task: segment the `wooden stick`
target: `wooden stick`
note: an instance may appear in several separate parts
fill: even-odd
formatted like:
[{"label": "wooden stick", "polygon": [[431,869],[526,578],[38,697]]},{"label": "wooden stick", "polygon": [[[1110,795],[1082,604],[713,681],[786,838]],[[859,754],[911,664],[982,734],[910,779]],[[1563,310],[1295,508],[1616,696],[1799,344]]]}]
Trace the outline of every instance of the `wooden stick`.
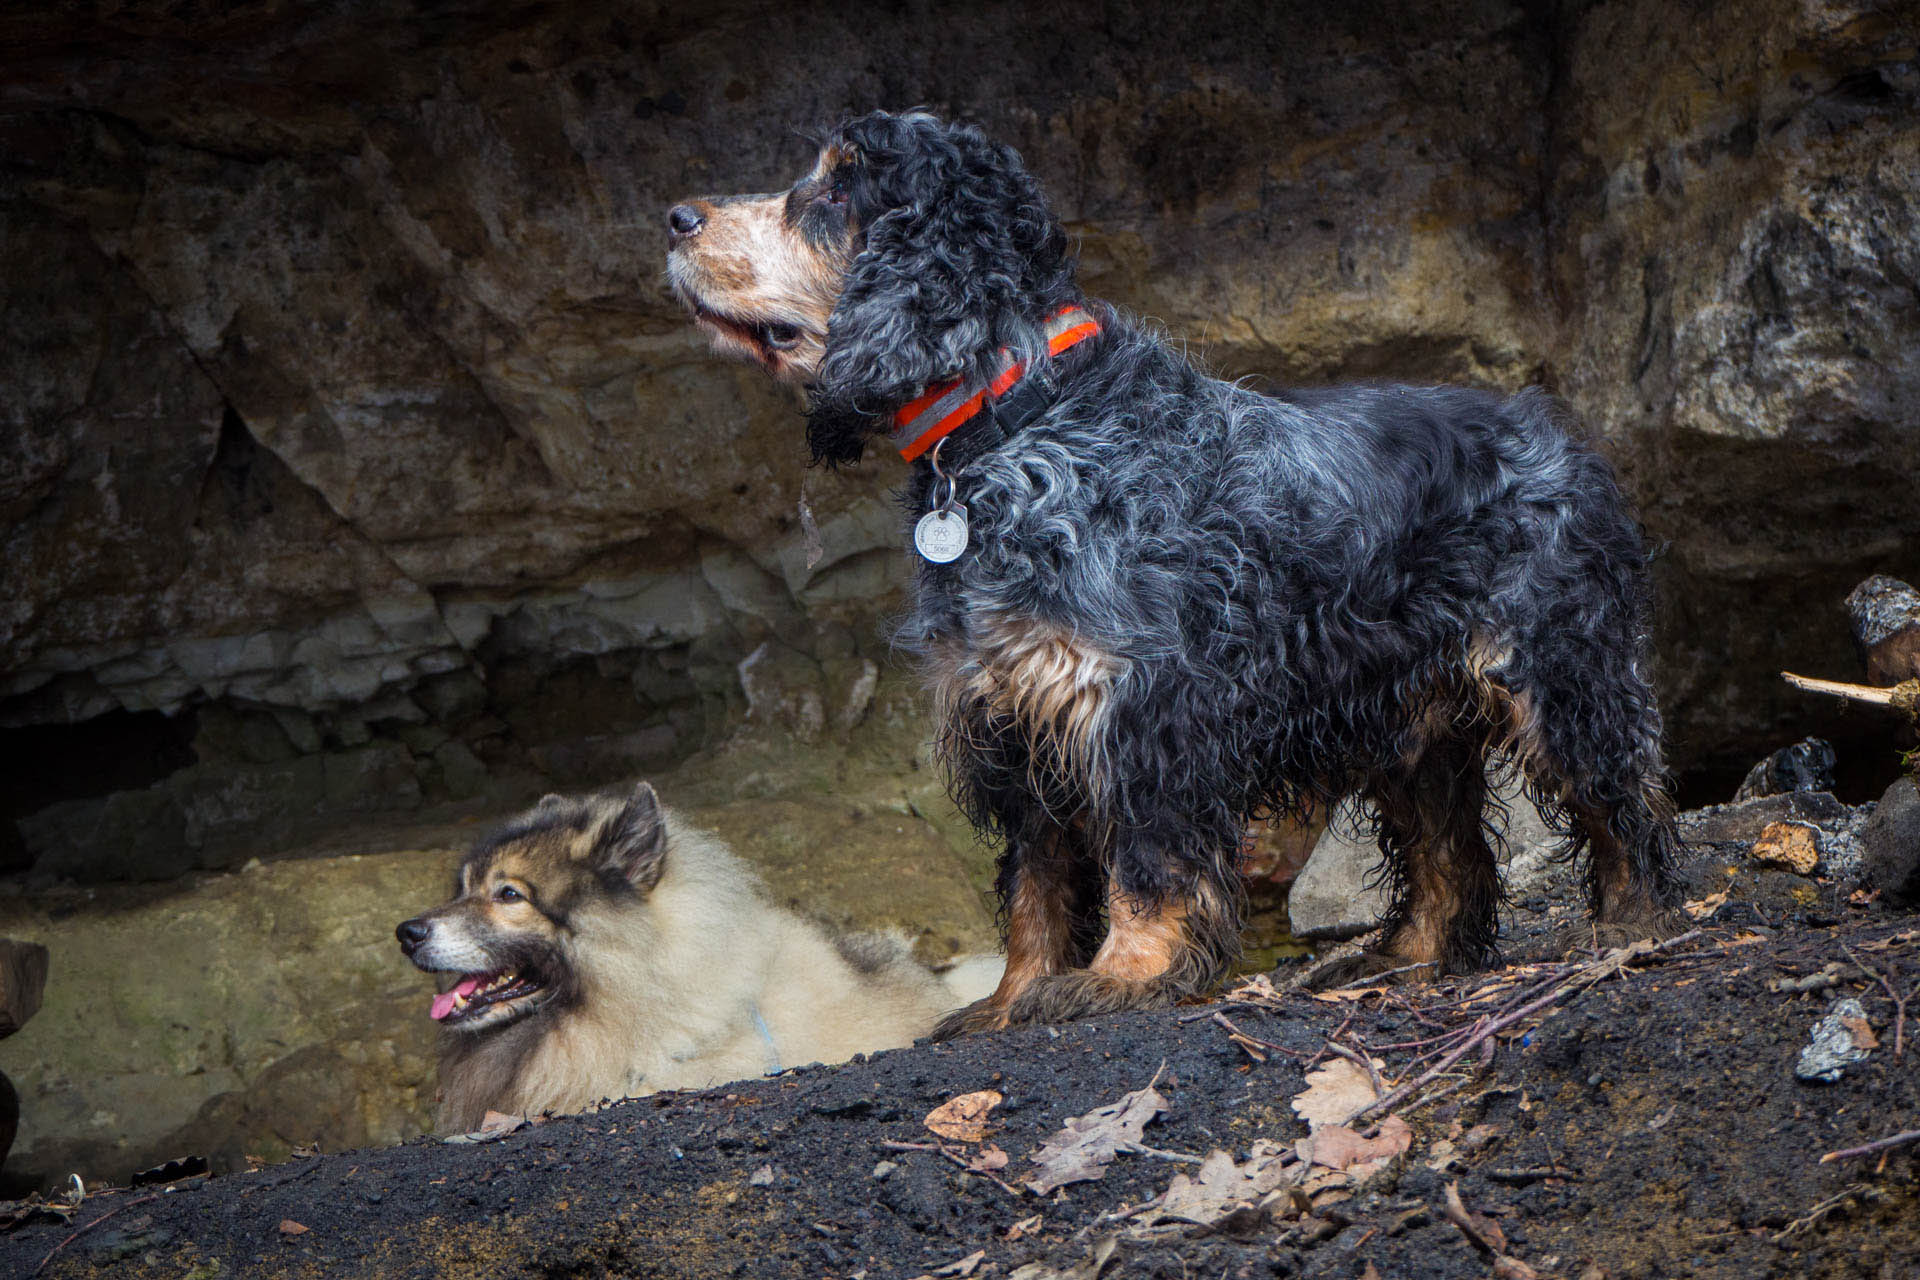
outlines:
[{"label": "wooden stick", "polygon": [[128,1201],[112,1209],[90,1222],[75,1230],[53,1248],[30,1273],[30,1277],[37,1277],[53,1259],[57,1255],[78,1237],[95,1228],[126,1209],[158,1199],[159,1192]]},{"label": "wooden stick", "polygon": [[1894,1040],[1892,1058],[1894,1062],[1899,1062],[1903,1056],[1906,1004],[1920,993],[1920,983],[1916,983],[1914,989],[1904,996],[1899,994],[1887,976],[1864,962],[1849,948],[1843,945],[1841,949],[1860,970],[1874,978],[1885,991],[1895,1008]]},{"label": "wooden stick", "polygon": [[1920,1141],[1920,1130],[1911,1130],[1892,1135],[1861,1146],[1827,1153],[1821,1157],[1820,1163],[1824,1164],[1840,1160],[1866,1156]]},{"label": "wooden stick", "polygon": [[1892,705],[1893,688],[1882,688],[1801,676],[1783,671],[1780,675],[1791,685],[1800,689],[1844,698],[1855,701],[1878,705]]}]

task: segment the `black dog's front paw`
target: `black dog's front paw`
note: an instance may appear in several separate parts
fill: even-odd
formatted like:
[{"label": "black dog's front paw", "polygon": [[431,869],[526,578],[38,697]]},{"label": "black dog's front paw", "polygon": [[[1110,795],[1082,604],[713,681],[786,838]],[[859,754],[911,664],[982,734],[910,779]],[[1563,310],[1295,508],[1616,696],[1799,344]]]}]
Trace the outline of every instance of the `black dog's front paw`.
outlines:
[{"label": "black dog's front paw", "polygon": [[954,1011],[942,1018],[929,1034],[929,1040],[936,1042],[950,1040],[965,1035],[1004,1029],[1009,1023],[1005,1009],[993,1003],[992,997],[986,997]]},{"label": "black dog's front paw", "polygon": [[1008,1025],[1040,1025],[1067,1022],[1128,1010],[1166,1008],[1175,1001],[1167,984],[1157,980],[1135,980],[1087,970],[1079,970],[1035,979],[1007,1008]]}]

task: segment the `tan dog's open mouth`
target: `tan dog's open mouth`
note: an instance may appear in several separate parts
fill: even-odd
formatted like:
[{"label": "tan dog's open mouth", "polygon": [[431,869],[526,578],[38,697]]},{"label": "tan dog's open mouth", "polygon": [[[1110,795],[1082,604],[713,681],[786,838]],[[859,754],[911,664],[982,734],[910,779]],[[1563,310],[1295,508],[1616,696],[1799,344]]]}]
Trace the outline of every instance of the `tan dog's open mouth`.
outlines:
[{"label": "tan dog's open mouth", "polygon": [[525,970],[503,969],[490,972],[461,975],[451,988],[434,996],[429,1012],[434,1020],[450,1027],[472,1022],[497,1021],[510,1012],[515,1017],[532,1011],[549,989],[545,981]]}]

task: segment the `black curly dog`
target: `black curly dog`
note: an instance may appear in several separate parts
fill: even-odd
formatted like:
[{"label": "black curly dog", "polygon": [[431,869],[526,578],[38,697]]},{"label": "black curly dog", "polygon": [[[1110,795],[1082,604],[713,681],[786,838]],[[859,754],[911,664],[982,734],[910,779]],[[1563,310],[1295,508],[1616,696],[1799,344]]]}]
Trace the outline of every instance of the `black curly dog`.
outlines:
[{"label": "black curly dog", "polygon": [[902,641],[929,666],[956,797],[978,827],[1001,836],[1008,968],[996,994],[944,1023],[943,1034],[1168,1003],[1217,984],[1239,951],[1241,841],[1251,818],[1324,808],[1356,791],[1373,801],[1394,900],[1375,950],[1335,980],[1406,966],[1471,967],[1494,960],[1501,886],[1488,823],[1487,758],[1506,760],[1587,865],[1592,915],[1615,936],[1666,931],[1674,835],[1664,786],[1660,712],[1646,673],[1648,593],[1643,545],[1607,462],[1566,436],[1548,395],[1373,384],[1264,394],[1205,375],[1159,335],[1079,292],[1066,235],[1016,153],[972,128],[916,114],[876,113],[845,124],[826,140],[813,171],[784,193],[690,200],[670,210],[669,281],[718,345],[805,389],[814,460],[851,464],[877,434],[917,461],[907,497],[916,515],[956,498],[970,527],[957,560],[923,564]]}]

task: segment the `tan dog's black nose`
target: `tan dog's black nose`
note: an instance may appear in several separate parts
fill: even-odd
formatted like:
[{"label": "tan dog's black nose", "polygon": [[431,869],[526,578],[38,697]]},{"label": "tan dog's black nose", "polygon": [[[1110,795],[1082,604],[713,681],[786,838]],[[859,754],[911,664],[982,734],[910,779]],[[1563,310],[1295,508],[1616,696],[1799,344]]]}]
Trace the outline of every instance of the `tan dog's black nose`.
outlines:
[{"label": "tan dog's black nose", "polygon": [[667,218],[670,234],[676,240],[689,238],[699,233],[705,224],[705,218],[697,209],[685,204],[677,204],[670,209]]},{"label": "tan dog's black nose", "polygon": [[404,955],[410,957],[417,948],[428,940],[431,934],[431,925],[420,918],[414,918],[402,922],[396,929],[396,935]]}]

